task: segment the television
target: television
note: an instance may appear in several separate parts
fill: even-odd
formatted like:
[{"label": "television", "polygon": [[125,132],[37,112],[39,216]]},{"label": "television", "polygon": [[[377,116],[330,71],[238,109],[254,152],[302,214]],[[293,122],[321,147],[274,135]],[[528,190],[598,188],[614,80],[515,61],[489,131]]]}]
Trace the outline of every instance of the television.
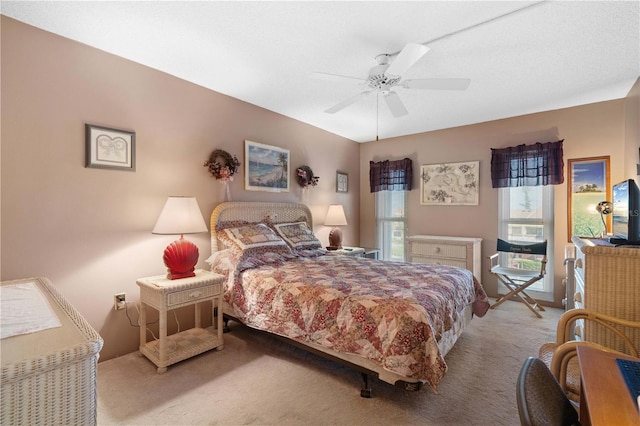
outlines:
[{"label": "television", "polygon": [[612,244],[621,244],[640,245],[640,190],[636,183],[632,178],[613,185],[613,206],[612,217],[613,225],[612,229],[613,237],[609,239]]}]

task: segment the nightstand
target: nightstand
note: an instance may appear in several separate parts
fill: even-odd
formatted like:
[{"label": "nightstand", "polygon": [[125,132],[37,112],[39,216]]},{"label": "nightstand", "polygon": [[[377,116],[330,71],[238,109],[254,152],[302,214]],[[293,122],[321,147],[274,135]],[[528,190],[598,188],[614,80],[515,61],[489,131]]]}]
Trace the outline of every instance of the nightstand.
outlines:
[{"label": "nightstand", "polygon": [[351,256],[358,257],[364,257],[365,252],[365,248],[355,247],[343,247],[342,249],[334,250],[333,252],[338,254]]},{"label": "nightstand", "polygon": [[378,260],[380,256],[380,249],[374,248],[364,248],[364,250],[363,257],[368,258],[374,259]]},{"label": "nightstand", "polygon": [[[203,270],[197,270],[195,277],[172,280],[167,279],[165,275],[143,278],[136,281],[140,289],[140,342],[139,351],[156,365],[158,373],[164,373],[168,366],[183,360],[215,348],[220,351],[223,347],[222,306],[222,291],[224,276]],[[191,329],[167,336],[167,311],[190,305],[195,305],[195,327]],[[158,340],[147,342],[146,317],[146,310],[148,306],[157,310],[159,314],[159,333]],[[212,327],[201,328],[201,306],[202,302],[212,302]]]}]

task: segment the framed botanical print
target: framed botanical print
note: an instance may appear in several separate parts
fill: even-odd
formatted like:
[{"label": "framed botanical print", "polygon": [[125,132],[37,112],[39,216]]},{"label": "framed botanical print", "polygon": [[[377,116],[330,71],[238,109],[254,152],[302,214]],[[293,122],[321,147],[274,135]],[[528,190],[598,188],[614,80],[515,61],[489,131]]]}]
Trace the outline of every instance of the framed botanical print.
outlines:
[{"label": "framed botanical print", "polygon": [[288,192],[290,183],[289,174],[290,154],[289,150],[246,140],[245,143],[245,190],[277,192]]},{"label": "framed botanical print", "polygon": [[421,166],[420,185],[420,205],[479,205],[478,185],[479,173],[479,161],[471,161],[473,162],[451,163],[446,163]]},{"label": "framed botanical print", "polygon": [[610,168],[610,156],[605,156],[597,157],[568,159],[567,197],[568,211],[568,242],[574,236],[590,237],[591,238],[600,237],[604,231],[605,235],[611,227],[611,217],[599,214],[596,207],[600,201],[611,201]]}]

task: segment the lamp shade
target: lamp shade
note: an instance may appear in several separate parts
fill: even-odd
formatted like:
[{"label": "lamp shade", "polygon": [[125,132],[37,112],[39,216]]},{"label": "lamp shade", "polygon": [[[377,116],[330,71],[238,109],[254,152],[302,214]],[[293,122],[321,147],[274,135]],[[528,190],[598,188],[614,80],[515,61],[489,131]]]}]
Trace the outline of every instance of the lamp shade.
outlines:
[{"label": "lamp shade", "polygon": [[153,234],[175,235],[179,235],[197,233],[203,233],[208,231],[197,201],[195,197],[177,196],[170,196],[167,200],[159,217],[152,231]]},{"label": "lamp shade", "polygon": [[344,210],[342,205],[330,205],[326,216],[324,224],[328,226],[346,226],[347,222]]},{"label": "lamp shade", "polygon": [[169,197],[151,233],[158,234],[168,234],[181,235],[180,239],[173,242],[165,249],[163,259],[168,271],[167,278],[172,280],[182,278],[195,277],[195,268],[199,255],[198,247],[191,242],[184,239],[183,234],[200,233],[207,232],[207,228],[195,197]]},{"label": "lamp shade", "polygon": [[345,213],[342,205],[330,205],[325,219],[325,225],[335,227],[330,231],[329,238],[329,249],[342,249],[342,232],[337,226],[346,226],[347,224]]}]

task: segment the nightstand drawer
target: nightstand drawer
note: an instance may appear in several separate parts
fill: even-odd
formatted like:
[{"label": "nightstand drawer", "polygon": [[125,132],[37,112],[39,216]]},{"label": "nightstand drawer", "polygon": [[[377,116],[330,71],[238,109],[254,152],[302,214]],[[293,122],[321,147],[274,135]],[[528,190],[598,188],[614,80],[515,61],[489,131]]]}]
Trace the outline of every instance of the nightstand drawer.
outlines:
[{"label": "nightstand drawer", "polygon": [[411,255],[448,258],[465,259],[467,258],[467,247],[463,245],[432,244],[427,243],[412,243]]},{"label": "nightstand drawer", "polygon": [[167,306],[168,308],[186,303],[193,303],[202,300],[206,300],[221,294],[221,283],[215,283],[215,284],[208,286],[190,289],[168,294],[167,297]]}]

